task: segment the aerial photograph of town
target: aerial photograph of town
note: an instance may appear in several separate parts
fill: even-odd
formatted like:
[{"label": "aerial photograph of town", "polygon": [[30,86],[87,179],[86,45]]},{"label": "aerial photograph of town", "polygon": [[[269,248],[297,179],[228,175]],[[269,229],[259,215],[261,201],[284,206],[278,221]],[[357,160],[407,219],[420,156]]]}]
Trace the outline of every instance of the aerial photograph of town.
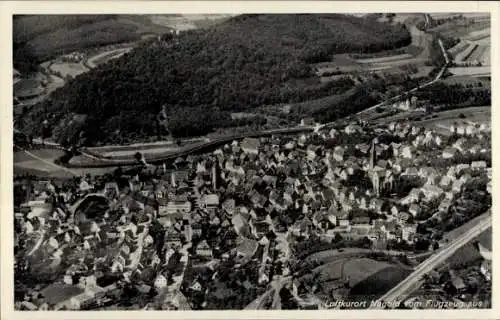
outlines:
[{"label": "aerial photograph of town", "polygon": [[299,310],[492,309],[492,223],[491,18],[489,12],[385,13],[264,14],[103,14],[13,15],[13,188],[14,254],[14,309],[19,311],[90,310]]}]

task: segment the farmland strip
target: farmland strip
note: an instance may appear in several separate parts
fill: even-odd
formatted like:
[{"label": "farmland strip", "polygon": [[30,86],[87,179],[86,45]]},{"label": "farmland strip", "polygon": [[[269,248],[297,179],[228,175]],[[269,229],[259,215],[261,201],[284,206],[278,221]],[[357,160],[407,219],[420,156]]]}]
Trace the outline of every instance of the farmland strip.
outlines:
[{"label": "farmland strip", "polygon": [[470,54],[477,46],[476,44],[470,44],[465,50],[457,54],[455,58],[456,61],[465,61]]}]

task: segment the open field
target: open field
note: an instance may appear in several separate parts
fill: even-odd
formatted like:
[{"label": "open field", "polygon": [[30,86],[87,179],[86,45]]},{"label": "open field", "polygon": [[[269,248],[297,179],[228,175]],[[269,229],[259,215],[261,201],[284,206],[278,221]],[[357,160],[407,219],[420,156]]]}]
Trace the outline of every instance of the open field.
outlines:
[{"label": "open field", "polygon": [[456,63],[467,62],[472,62],[470,63],[479,62],[484,66],[488,66],[491,64],[490,59],[490,52],[491,48],[489,44],[489,38],[485,39],[486,45],[482,41],[481,44],[475,42],[465,41],[464,40],[448,51]]},{"label": "open field", "polygon": [[[365,300],[371,295],[377,297],[384,293],[402,280],[411,272],[411,268],[403,268],[384,261],[378,261],[368,258],[362,257],[362,251],[371,252],[367,250],[352,248],[348,248],[343,252],[337,252],[337,250],[327,250],[313,254],[306,259],[306,261],[310,259],[322,261],[323,264],[312,270],[312,274],[321,285],[319,295],[322,296],[330,296],[333,291],[343,288],[344,281],[348,280],[350,289],[349,294],[350,298],[356,300]],[[306,275],[303,277],[311,277]]]},{"label": "open field", "polygon": [[[17,151],[13,153],[14,174],[18,174],[29,173],[37,175],[52,176],[62,177],[64,178],[73,176],[72,174],[66,171],[55,166],[35,158],[23,152]],[[53,150],[46,149],[42,150],[35,150],[30,153],[49,162],[53,162],[57,158],[63,155],[63,151],[57,150]]]},{"label": "open field", "polygon": [[379,57],[380,58],[362,59],[358,59],[356,60],[357,62],[362,64],[371,63],[371,64],[376,63],[384,63],[402,60],[406,60],[413,57],[412,55],[408,53],[403,53],[405,54],[400,54],[391,56]]},{"label": "open field", "polygon": [[468,48],[470,44],[469,42],[462,40],[454,46],[452,48],[448,49],[448,52],[452,58],[454,58],[461,52],[462,52]]},{"label": "open field", "polygon": [[253,118],[258,116],[259,115],[254,113],[238,112],[235,112],[231,113],[231,118],[234,120],[238,119]]},{"label": "open field", "polygon": [[180,31],[190,30],[200,28],[206,28],[221,22],[225,20],[234,15],[226,14],[187,14],[185,15],[151,15],[150,18],[153,23],[171,28]]},{"label": "open field", "polygon": [[352,59],[349,55],[345,54],[338,54],[334,56],[330,62],[322,62],[313,66],[317,69],[317,75],[321,75],[325,73],[335,72],[346,73],[357,71],[363,71],[363,66],[357,63],[355,59]]},{"label": "open field", "polygon": [[443,37],[457,38],[463,38],[474,32],[478,32],[478,31],[491,28],[491,24],[489,20],[459,19],[461,20],[454,20],[450,21],[429,30],[440,33]]},{"label": "open field", "polygon": [[464,40],[471,41],[475,41],[490,37],[491,32],[490,28],[483,28],[485,29],[475,30],[477,31],[472,31],[467,35],[463,37]]},{"label": "open field", "polygon": [[60,73],[62,77],[67,77],[68,75],[72,77],[75,77],[80,74],[87,72],[89,70],[81,63],[65,62],[61,62],[55,61],[50,67],[50,69],[54,72]]},{"label": "open field", "polygon": [[475,50],[470,54],[467,60],[470,61],[478,61],[483,63],[484,64],[488,65],[490,64],[489,57],[490,48],[489,46],[481,45],[477,45]]},{"label": "open field", "polygon": [[[116,146],[89,148],[88,151],[95,156],[101,156],[109,159],[122,160],[133,159],[135,153],[140,152],[143,154],[146,160],[152,157],[158,157],[167,156],[172,153],[195,147],[201,144],[203,140],[196,139],[191,141],[184,141],[182,145],[178,146],[174,143],[151,143],[122,146]],[[90,159],[85,157],[80,160],[87,164]],[[73,158],[70,162],[78,161],[77,159]]]},{"label": "open field", "polygon": [[132,46],[127,48],[123,48],[113,49],[109,51],[105,51],[91,57],[87,60],[87,64],[92,68],[94,68],[98,65],[106,62],[110,60],[115,59],[132,50]]},{"label": "open field", "polygon": [[313,273],[318,274],[318,281],[323,282],[349,278],[349,283],[351,287],[373,274],[387,267],[392,266],[389,263],[377,261],[366,258],[360,258],[358,259],[344,259],[325,264],[313,270]]},{"label": "open field", "polygon": [[[136,143],[128,145],[112,145],[97,147],[88,148],[88,150],[97,153],[117,152],[122,151],[129,151],[133,152],[142,151],[146,151],[151,149],[166,148],[170,148],[177,147],[175,141],[156,141],[158,142],[142,143]],[[191,139],[183,139],[184,144],[182,145],[188,144],[192,144],[204,141],[204,139],[200,138],[195,138]]]},{"label": "open field", "polygon": [[[173,147],[166,147],[150,148],[143,151],[142,150],[143,154],[147,159],[148,157],[149,156],[153,156],[159,154],[170,152],[174,152],[179,150],[179,148],[175,146],[171,146]],[[121,150],[119,151],[112,151],[103,153],[101,154],[105,157],[116,158],[124,158],[122,157],[128,158],[132,157],[138,151],[136,150]]]},{"label": "open field", "polygon": [[454,56],[454,60],[458,62],[465,61],[467,60],[474,50],[476,50],[477,46],[476,44],[468,44],[463,50],[459,52]]},{"label": "open field", "polygon": [[40,81],[36,79],[21,79],[14,84],[14,96],[18,97],[19,98],[27,98],[38,95],[43,94],[45,90]]},{"label": "open field", "polygon": [[478,19],[487,18],[491,17],[489,13],[478,12],[466,13],[444,13],[438,12],[440,13],[431,13],[429,14],[432,18],[437,19],[443,19],[455,17],[460,16],[471,19],[473,18]]},{"label": "open field", "polygon": [[381,296],[403,280],[412,272],[412,271],[391,265],[371,274],[351,288],[349,294],[349,298],[354,300],[371,301],[373,298]]},{"label": "open field", "polygon": [[491,75],[491,67],[489,66],[480,66],[478,67],[453,67],[448,69],[450,73],[451,73],[456,76],[465,76],[482,77]]},{"label": "open field", "polygon": [[46,88],[48,93],[49,93],[63,86],[64,86],[64,80],[58,77],[53,75],[49,75],[48,77],[48,81],[49,80]]},{"label": "open field", "polygon": [[100,175],[111,172],[117,168],[115,167],[99,168],[71,168],[71,173],[55,165],[52,165],[46,162],[53,163],[55,159],[63,155],[63,151],[51,149],[42,149],[38,150],[32,150],[31,153],[47,162],[42,161],[31,156],[23,152],[17,151],[13,153],[14,174],[31,174],[44,177],[63,178],[70,178],[74,176],[74,174],[81,176],[88,174],[96,175]]}]

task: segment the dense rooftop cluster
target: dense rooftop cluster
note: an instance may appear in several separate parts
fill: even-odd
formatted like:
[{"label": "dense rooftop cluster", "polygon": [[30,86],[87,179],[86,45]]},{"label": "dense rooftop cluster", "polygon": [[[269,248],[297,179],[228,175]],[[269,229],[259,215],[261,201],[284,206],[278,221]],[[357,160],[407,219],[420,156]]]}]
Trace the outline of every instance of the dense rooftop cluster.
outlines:
[{"label": "dense rooftop cluster", "polygon": [[114,308],[118,306],[151,309],[194,309],[243,308],[264,292],[276,276],[289,276],[297,272],[297,260],[324,248],[359,247],[383,251],[391,250],[407,254],[432,251],[439,247],[444,234],[488,210],[491,205],[491,131],[488,126],[473,123],[451,127],[446,135],[398,121],[375,129],[356,122],[345,127],[295,136],[284,135],[235,141],[207,154],[178,158],[171,166],[146,166],[125,172],[118,168],[113,174],[99,177],[88,176],[62,183],[27,179],[15,181],[18,196],[15,216],[16,244],[16,300],[18,308],[34,310]]}]

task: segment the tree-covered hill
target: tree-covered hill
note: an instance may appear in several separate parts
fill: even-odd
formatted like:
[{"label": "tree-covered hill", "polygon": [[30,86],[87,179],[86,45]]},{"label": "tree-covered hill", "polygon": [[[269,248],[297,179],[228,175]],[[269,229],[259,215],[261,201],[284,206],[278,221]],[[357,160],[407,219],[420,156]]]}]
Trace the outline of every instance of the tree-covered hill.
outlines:
[{"label": "tree-covered hill", "polygon": [[13,61],[16,68],[23,73],[34,71],[38,63],[48,60],[59,54],[68,53],[75,50],[81,50],[98,46],[140,40],[142,35],[153,34],[162,34],[171,30],[167,27],[154,24],[146,15],[112,15],[108,14],[94,15],[63,15],[51,14],[49,15],[13,15]]},{"label": "tree-covered hill", "polygon": [[[32,127],[36,136],[42,122],[47,119],[58,134],[58,139],[62,141],[84,136],[87,144],[114,141],[118,131],[122,137],[134,138],[156,135],[159,127],[156,120],[162,106],[166,105],[170,131],[177,136],[186,136],[207,133],[215,127],[231,125],[230,112],[249,109],[263,105],[300,102],[345,92],[355,85],[348,77],[324,84],[320,82],[311,63],[331,60],[332,54],[374,52],[408,45],[412,39],[403,25],[392,25],[346,15],[302,15],[244,15],[235,17],[221,24],[205,30],[193,30],[183,33],[166,43],[157,42],[146,44],[117,59],[79,76],[57,91],[43,103],[34,107],[27,115],[26,130]],[[67,125],[73,114],[87,114],[86,123],[75,130],[61,130],[56,127]]]}]

